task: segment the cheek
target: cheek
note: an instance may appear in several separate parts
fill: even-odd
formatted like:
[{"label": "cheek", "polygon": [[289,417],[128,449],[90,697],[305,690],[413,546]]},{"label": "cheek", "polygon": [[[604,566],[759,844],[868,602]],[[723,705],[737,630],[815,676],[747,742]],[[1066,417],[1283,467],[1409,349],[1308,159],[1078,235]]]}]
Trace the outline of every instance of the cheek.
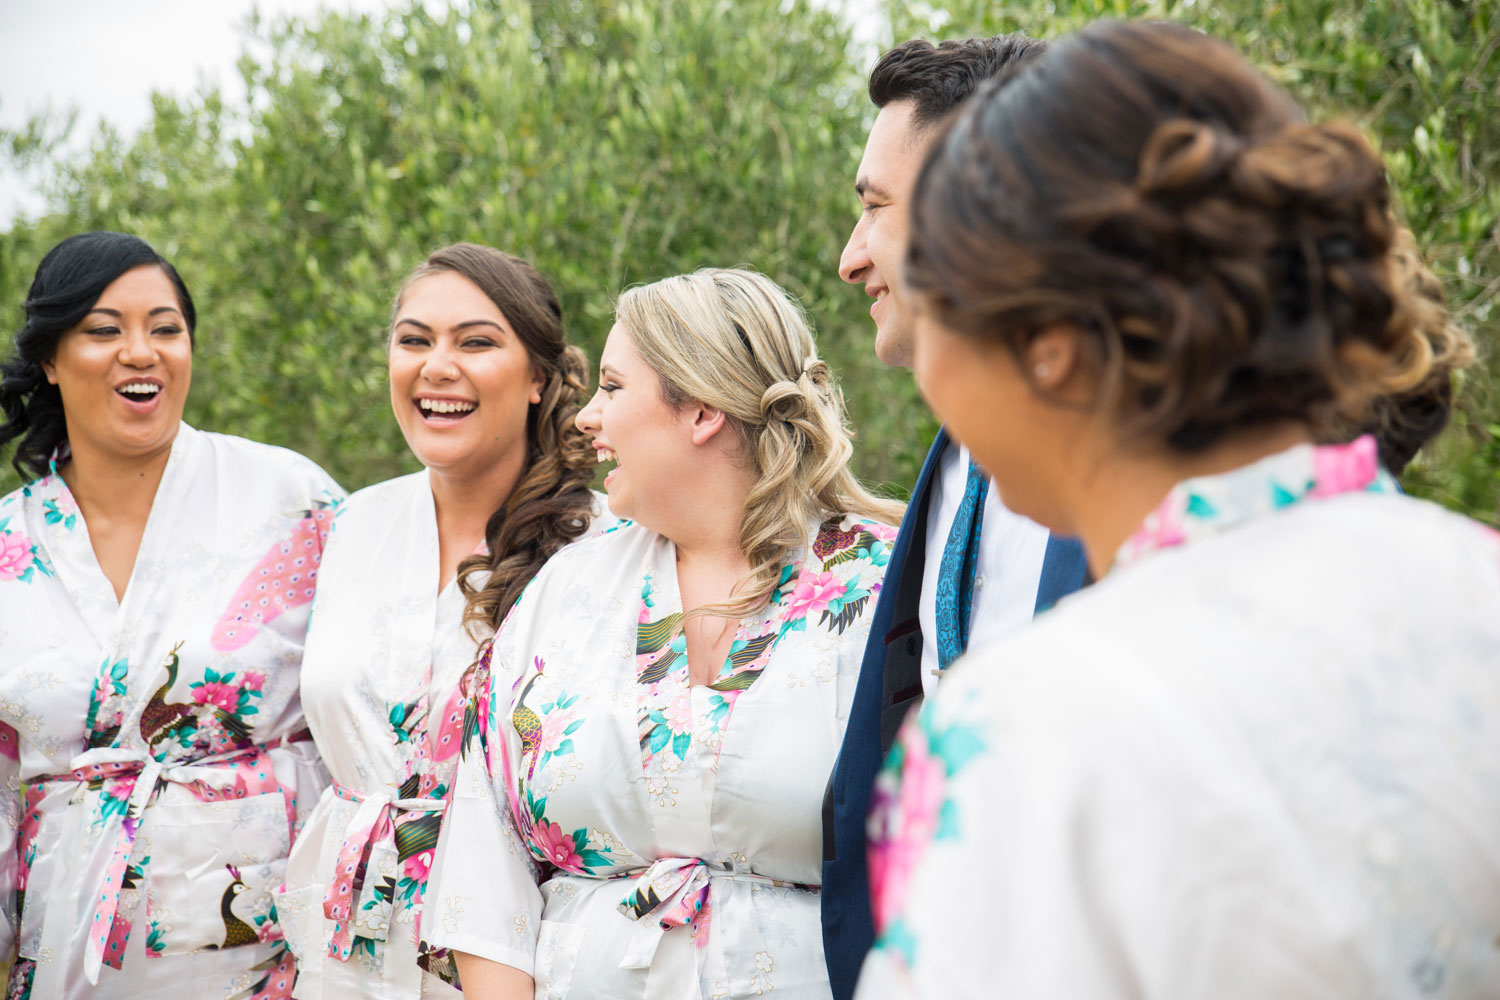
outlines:
[{"label": "cheek", "polygon": [[407,413],[407,404],[412,393],[412,383],[421,366],[398,354],[390,354],[387,369],[392,407],[398,418]]}]

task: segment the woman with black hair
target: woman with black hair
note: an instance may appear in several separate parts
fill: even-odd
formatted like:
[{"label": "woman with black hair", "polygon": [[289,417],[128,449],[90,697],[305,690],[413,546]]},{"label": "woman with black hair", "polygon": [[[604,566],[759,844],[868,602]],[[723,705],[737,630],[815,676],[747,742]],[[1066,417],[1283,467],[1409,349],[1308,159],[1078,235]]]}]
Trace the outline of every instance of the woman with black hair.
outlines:
[{"label": "woman with black hair", "polygon": [[327,779],[306,735],[298,697],[299,667],[316,572],[338,487],[320,468],[296,454],[233,437],[196,431],[180,420],[190,383],[196,317],[191,295],[173,267],[138,237],[96,231],[65,239],[42,259],[24,307],[27,317],[0,380],[0,446],[18,440],[12,462],[29,484],[0,500],[0,859],[0,948],[12,957],[9,997],[286,996],[295,976],[268,895],[280,883],[291,838]]}]

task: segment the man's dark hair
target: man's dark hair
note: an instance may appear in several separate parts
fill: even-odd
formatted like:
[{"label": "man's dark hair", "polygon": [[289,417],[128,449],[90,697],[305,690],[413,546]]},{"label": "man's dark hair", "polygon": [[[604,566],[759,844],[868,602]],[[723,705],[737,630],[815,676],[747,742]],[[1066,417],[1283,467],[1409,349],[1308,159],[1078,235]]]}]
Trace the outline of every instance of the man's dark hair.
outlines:
[{"label": "man's dark hair", "polygon": [[1018,34],[1007,34],[992,37],[945,41],[937,45],[922,39],[910,40],[891,49],[882,55],[870,75],[868,90],[871,101],[880,109],[894,101],[911,100],[914,105],[913,125],[919,130],[939,121],[976,91],[983,82],[1012,68],[1021,66],[1040,56],[1046,49],[1047,42]]}]

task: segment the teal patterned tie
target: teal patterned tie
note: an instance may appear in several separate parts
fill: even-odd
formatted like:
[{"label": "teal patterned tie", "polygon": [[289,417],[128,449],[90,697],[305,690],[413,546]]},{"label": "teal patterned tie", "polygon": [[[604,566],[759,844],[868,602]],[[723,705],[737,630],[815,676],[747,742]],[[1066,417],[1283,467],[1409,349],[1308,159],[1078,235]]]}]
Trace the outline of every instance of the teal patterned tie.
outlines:
[{"label": "teal patterned tie", "polygon": [[980,546],[983,509],[989,482],[987,475],[971,459],[964,493],[944,548],[939,570],[936,600],[937,642],[940,668],[945,669],[965,651],[970,634],[972,597]]}]

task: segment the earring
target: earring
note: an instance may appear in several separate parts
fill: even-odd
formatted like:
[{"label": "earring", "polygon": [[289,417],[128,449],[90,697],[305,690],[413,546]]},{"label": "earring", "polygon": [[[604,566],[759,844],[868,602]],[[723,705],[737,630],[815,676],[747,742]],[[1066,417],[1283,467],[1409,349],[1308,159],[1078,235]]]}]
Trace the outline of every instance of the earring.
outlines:
[{"label": "earring", "polygon": [[1038,363],[1034,368],[1034,374],[1039,378],[1046,378],[1050,371],[1049,366],[1045,363]]}]

